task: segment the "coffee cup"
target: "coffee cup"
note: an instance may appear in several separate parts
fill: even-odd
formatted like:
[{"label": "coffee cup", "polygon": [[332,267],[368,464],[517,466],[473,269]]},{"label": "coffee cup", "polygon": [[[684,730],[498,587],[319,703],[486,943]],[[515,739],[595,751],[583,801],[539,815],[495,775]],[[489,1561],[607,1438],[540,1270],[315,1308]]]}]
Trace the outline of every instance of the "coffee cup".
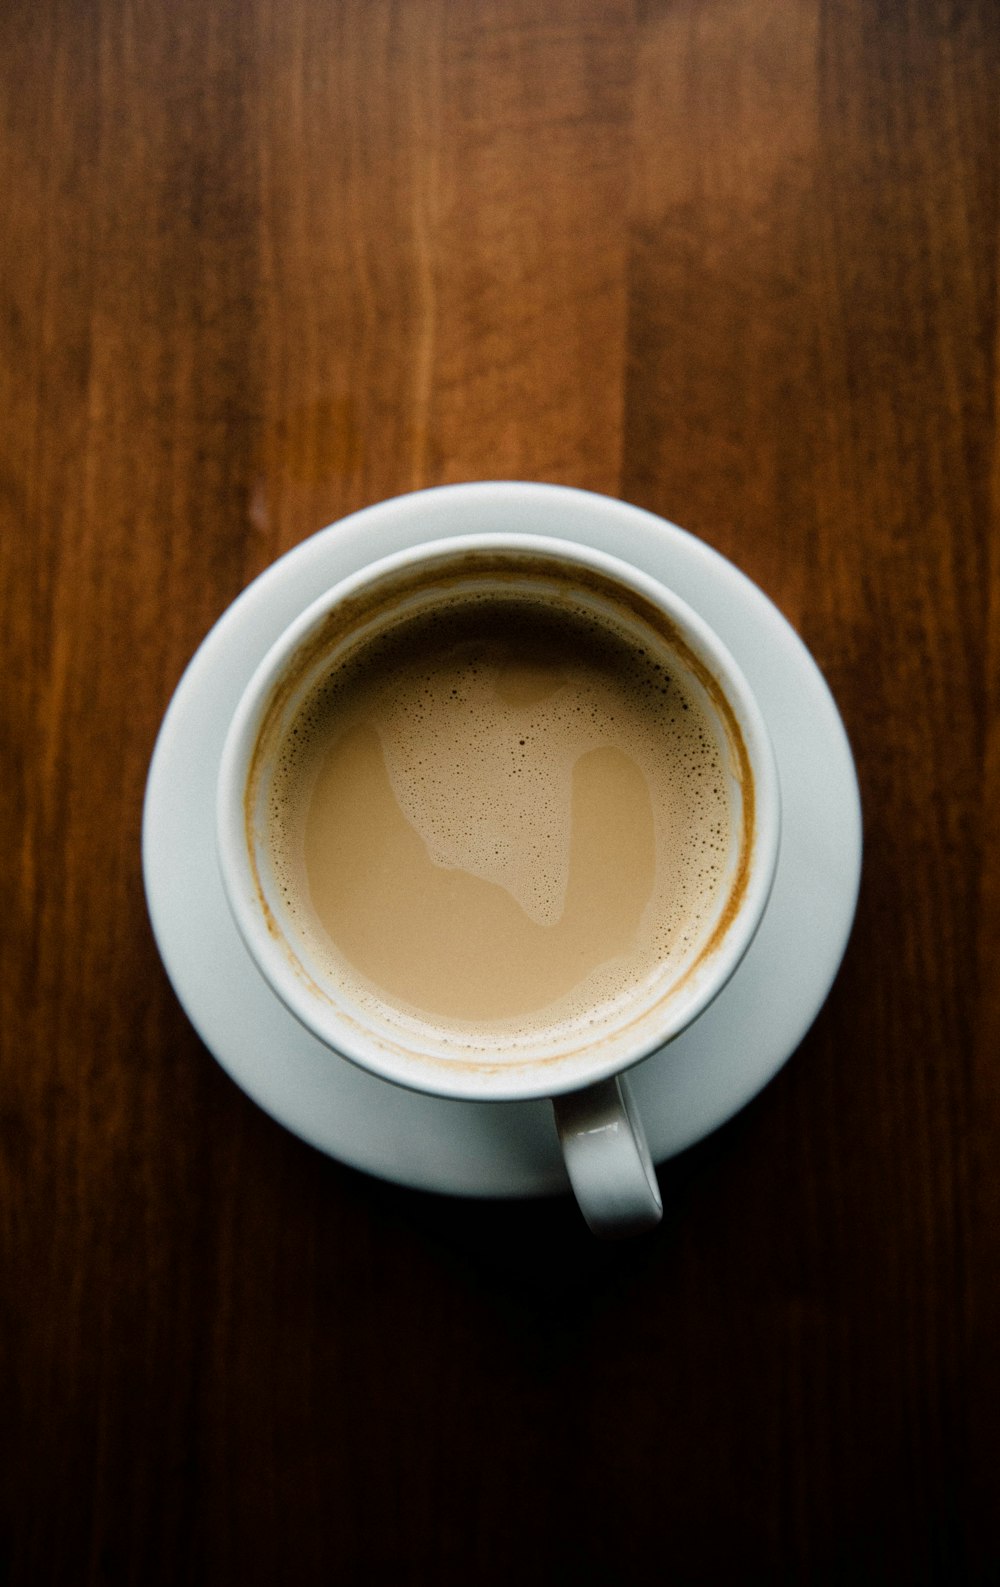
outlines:
[{"label": "coffee cup", "polygon": [[623,1236],[653,1226],[663,1214],[655,1172],[626,1072],[682,1032],[723,989],[753,939],[771,891],[779,844],[780,792],[768,732],[746,679],[713,630],[673,592],[615,556],[566,539],[494,530],[433,539],[433,491],[424,502],[429,538],[348,577],[302,612],[279,637],[250,678],[226,736],[218,779],[217,846],[225,893],[248,953],[278,998],[325,1047],[390,1082],[443,1098],[483,1102],[550,1098],[570,1183],[588,1224],[598,1235]]}]

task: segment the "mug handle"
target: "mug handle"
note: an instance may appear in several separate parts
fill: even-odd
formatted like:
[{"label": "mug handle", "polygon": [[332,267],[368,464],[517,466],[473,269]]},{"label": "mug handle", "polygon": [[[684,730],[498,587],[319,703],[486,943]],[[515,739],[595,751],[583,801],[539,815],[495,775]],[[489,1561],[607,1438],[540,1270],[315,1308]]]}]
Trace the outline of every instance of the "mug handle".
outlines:
[{"label": "mug handle", "polygon": [[608,1239],[636,1234],[655,1227],[662,1219],[662,1203],[655,1171],[645,1134],[624,1073],[584,1089],[552,1098],[555,1120],[569,1179],[586,1222],[594,1234]]}]

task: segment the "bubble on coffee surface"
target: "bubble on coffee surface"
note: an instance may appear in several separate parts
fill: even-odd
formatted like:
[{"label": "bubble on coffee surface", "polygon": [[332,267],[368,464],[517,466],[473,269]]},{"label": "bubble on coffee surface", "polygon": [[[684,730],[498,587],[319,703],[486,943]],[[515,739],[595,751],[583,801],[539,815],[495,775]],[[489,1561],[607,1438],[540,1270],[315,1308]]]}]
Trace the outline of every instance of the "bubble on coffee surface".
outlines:
[{"label": "bubble on coffee surface", "polygon": [[612,1017],[648,979],[691,959],[714,923],[730,861],[732,819],[723,754],[693,689],[680,681],[669,657],[639,646],[607,620],[567,605],[486,595],[417,617],[379,637],[313,689],[282,743],[269,800],[269,844],[275,875],[313,961],[342,983],[352,967],[351,996],[389,1004],[437,1025],[502,1026],[515,1035]]}]

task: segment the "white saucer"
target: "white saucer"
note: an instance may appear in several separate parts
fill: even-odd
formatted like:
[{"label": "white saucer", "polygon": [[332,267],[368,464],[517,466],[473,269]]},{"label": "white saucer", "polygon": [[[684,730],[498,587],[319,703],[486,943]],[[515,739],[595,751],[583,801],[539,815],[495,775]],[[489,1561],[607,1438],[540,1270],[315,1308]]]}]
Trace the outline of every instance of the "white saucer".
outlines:
[{"label": "white saucer", "polygon": [[[276,1120],[343,1163],[412,1187],[462,1195],[518,1197],[562,1191],[567,1185],[549,1103],[469,1103],[433,1099],[383,1082],[323,1048],[270,992],[243,948],[223,895],[215,858],[214,805],[218,760],[229,719],[256,663],[290,620],[326,588],[367,563],[431,535],[414,531],[405,496],[354,515],[306,540],[260,576],[221,617],[189,664],[164,719],[151,766],[144,809],[143,854],[146,891],[156,941],[175,991],[201,1038],[239,1086]],[[852,756],[837,709],[819,670],[793,629],[756,586],[703,542],[651,514],[622,505],[611,536],[606,501],[580,492],[533,485],[521,487],[517,514],[497,526],[541,533],[532,516],[544,492],[548,534],[553,504],[567,507],[566,537],[611,551],[669,585],[714,627],[744,669],[769,724],[778,761],[783,803],[782,847],[772,897],[755,941],[729,986],[688,1031],[633,1070],[631,1078],[655,1160],[663,1161],[711,1133],[741,1108],[770,1080],[798,1046],[824,1002],[845,950],[855,910],[861,865],[861,808]],[[491,485],[468,485],[437,490],[435,536],[469,532],[470,492],[481,503]]]}]

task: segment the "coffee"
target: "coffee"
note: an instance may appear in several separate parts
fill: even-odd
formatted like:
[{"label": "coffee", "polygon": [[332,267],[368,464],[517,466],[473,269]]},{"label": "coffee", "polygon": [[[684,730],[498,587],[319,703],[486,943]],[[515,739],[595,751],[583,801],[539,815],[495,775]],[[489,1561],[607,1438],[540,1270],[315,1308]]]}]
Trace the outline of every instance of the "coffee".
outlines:
[{"label": "coffee", "polygon": [[311,977],[381,1019],[492,1050],[561,1037],[584,1040],[685,974],[710,942],[729,906],[745,854],[745,820],[733,789],[744,774],[710,683],[665,627],[637,633],[635,614],[579,597],[568,580],[554,580],[550,590],[510,583],[438,597],[337,653],[334,665],[320,669],[257,757],[271,768],[263,807],[264,846],[286,927]]}]

